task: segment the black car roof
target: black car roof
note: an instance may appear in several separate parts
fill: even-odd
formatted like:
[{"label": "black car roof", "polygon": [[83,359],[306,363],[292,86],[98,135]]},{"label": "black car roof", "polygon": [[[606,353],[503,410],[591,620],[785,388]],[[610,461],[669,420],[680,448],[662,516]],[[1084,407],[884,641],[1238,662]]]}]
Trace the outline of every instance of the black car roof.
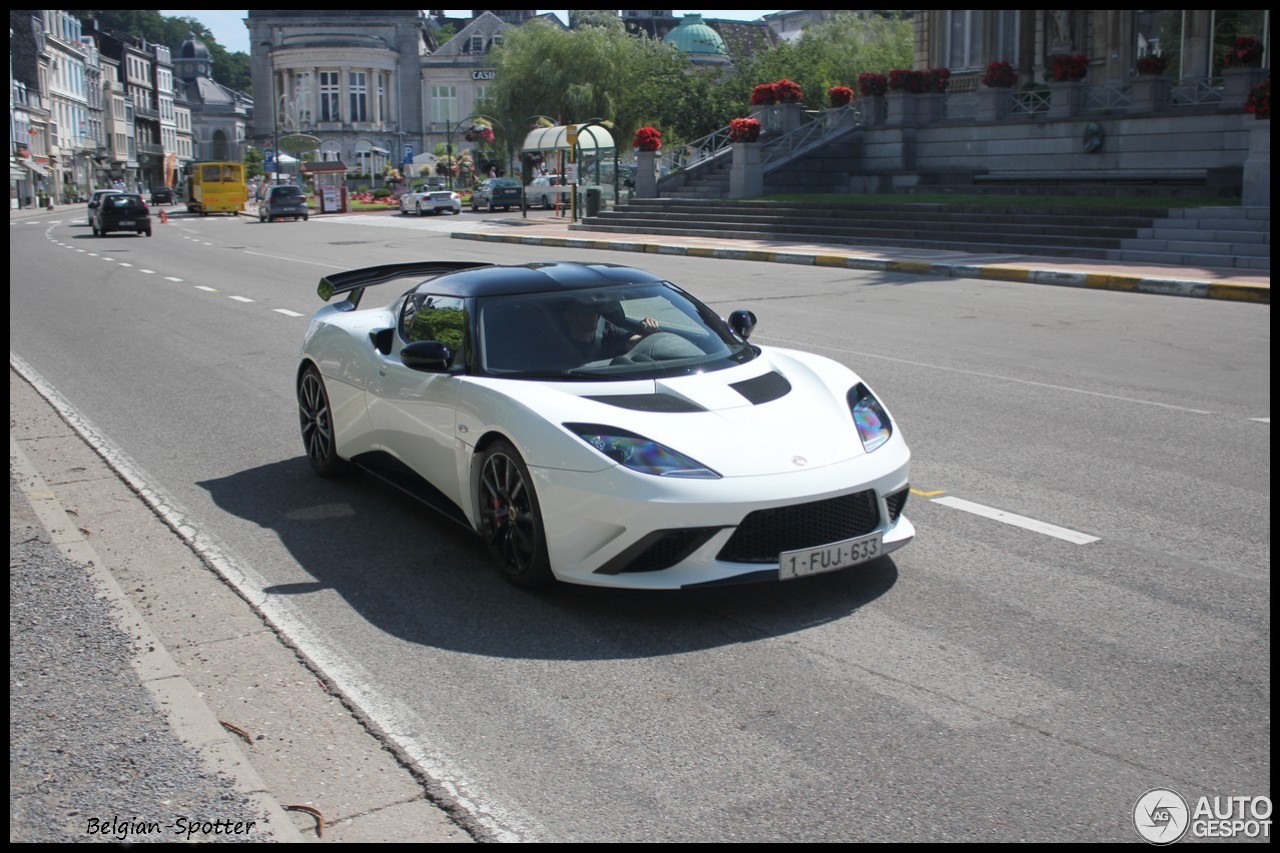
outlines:
[{"label": "black car roof", "polygon": [[418,292],[462,298],[500,296],[519,294],[560,292],[623,284],[645,284],[664,281],[661,277],[636,268],[604,263],[591,264],[562,261],[509,266],[457,261],[419,261],[350,270],[325,276],[320,281],[318,293],[326,303],[337,294],[348,293],[347,302],[352,308],[358,306],[365,288],[394,280],[432,275],[411,289]]},{"label": "black car roof", "polygon": [[659,276],[634,268],[615,264],[557,261],[513,266],[487,266],[445,274],[423,282],[416,290],[442,295],[461,297],[477,297],[565,291],[620,284],[658,282],[664,280]]}]

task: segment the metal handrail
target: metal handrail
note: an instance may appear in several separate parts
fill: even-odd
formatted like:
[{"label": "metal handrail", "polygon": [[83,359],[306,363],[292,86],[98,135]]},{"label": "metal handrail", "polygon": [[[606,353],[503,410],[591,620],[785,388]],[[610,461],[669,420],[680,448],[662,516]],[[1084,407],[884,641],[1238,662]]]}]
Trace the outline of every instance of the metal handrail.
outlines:
[{"label": "metal handrail", "polygon": [[843,106],[813,113],[811,120],[784,134],[765,141],[761,162],[766,169],[772,164],[776,164],[785,159],[789,159],[799,151],[825,139],[834,132],[842,132],[848,129],[848,124],[837,131],[829,132],[827,117],[846,113],[853,116],[852,126],[861,124],[861,113],[856,101]]},{"label": "metal handrail", "polygon": [[666,175],[678,171],[690,169],[700,164],[712,160],[730,147],[729,127],[725,126],[710,133],[683,146],[673,147],[659,158],[659,174]]}]

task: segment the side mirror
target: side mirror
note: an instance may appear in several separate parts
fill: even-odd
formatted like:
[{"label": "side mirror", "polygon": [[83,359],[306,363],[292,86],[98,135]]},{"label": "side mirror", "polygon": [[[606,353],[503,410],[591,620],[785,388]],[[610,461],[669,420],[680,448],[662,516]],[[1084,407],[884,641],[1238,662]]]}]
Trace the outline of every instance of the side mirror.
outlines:
[{"label": "side mirror", "polygon": [[744,340],[748,340],[757,323],[756,315],[751,311],[744,309],[737,309],[730,314],[728,318],[728,323],[731,329]]},{"label": "side mirror", "polygon": [[453,358],[453,351],[440,341],[414,341],[402,348],[400,355],[402,362],[411,369],[426,372],[448,372]]}]

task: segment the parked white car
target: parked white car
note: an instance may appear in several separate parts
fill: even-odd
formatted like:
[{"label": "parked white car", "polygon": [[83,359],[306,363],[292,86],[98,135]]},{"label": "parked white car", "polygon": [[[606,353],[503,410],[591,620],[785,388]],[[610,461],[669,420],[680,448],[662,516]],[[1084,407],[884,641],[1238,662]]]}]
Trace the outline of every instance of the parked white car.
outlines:
[{"label": "parked white car", "polygon": [[430,213],[450,213],[457,214],[461,212],[461,199],[458,193],[446,190],[420,189],[404,193],[400,199],[400,213],[405,214],[414,214],[421,216]]},{"label": "parked white car", "polygon": [[535,178],[526,188],[525,194],[527,203],[530,207],[540,207],[548,209],[557,204],[563,205],[567,204],[572,187],[567,185],[562,175],[543,175]]}]

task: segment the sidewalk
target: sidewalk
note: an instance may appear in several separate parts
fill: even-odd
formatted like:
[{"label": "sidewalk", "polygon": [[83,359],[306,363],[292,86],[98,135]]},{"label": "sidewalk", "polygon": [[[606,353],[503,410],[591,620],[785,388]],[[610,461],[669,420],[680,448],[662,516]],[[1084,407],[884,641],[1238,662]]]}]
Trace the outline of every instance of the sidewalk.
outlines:
[{"label": "sidewalk", "polygon": [[1227,268],[1218,269],[1032,256],[977,254],[959,252],[888,247],[876,249],[842,245],[635,233],[593,232],[579,226],[571,228],[567,219],[531,215],[528,219],[506,218],[489,222],[503,226],[502,230],[453,232],[451,238],[582,249],[593,249],[807,265],[952,278],[977,278],[1041,284],[1227,300],[1270,304],[1270,279],[1268,272]]}]

